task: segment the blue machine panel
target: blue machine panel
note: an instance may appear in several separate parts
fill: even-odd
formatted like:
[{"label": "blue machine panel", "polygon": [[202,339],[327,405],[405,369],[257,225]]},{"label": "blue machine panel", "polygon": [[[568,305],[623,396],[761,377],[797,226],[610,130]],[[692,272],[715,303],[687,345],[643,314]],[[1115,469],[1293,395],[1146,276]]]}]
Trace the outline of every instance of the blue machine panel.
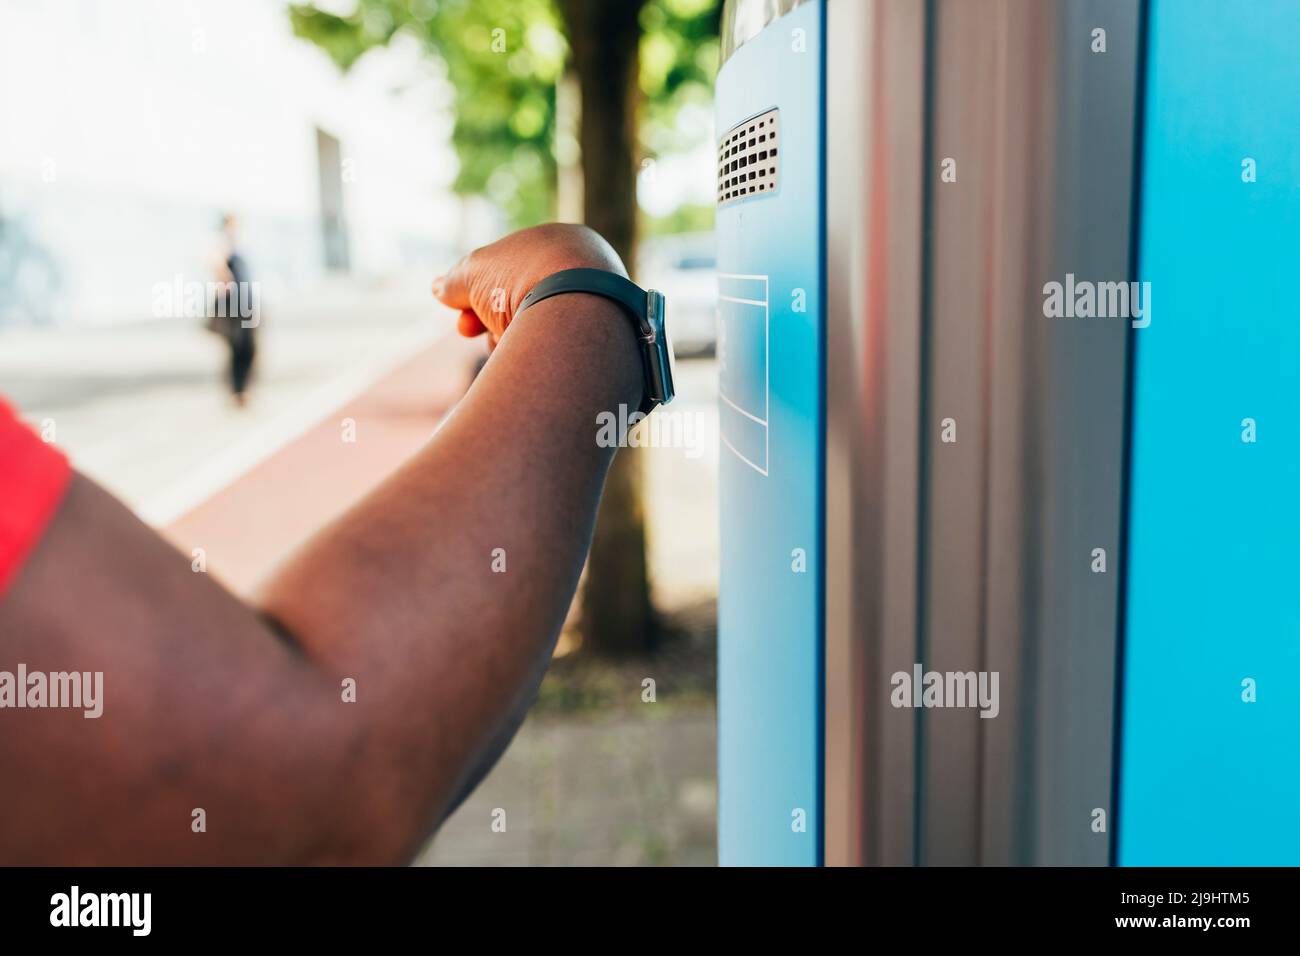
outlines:
[{"label": "blue machine panel", "polygon": [[1300,530],[1300,108],[1300,10],[1294,0],[1160,0],[1152,6],[1149,38],[1139,277],[1151,281],[1152,325],[1136,331],[1118,857],[1122,865],[1300,864]]},{"label": "blue machine panel", "polygon": [[744,166],[746,194],[719,202],[718,219],[720,416],[721,448],[721,591],[719,603],[719,855],[723,865],[816,865],[821,857],[822,362],[823,119],[822,114],[823,3],[810,2],[777,19],[733,54],[720,71],[717,87],[717,134],[722,141],[741,123],[756,120],[751,150],[758,149],[758,118],[775,116],[780,135],[778,157],[774,188],[748,192],[750,165]]}]

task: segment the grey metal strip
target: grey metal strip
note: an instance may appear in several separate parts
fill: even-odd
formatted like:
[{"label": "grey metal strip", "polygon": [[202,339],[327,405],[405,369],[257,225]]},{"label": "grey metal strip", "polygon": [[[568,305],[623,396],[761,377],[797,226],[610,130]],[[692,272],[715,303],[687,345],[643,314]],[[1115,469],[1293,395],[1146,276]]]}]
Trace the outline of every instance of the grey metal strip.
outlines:
[{"label": "grey metal strip", "polygon": [[[1026,838],[1009,859],[986,854],[985,862],[1104,865],[1109,861],[1108,834],[1093,831],[1093,810],[1103,809],[1110,824],[1117,604],[1121,582],[1120,512],[1125,478],[1123,459],[1128,322],[1122,319],[1047,320],[1044,347],[1034,365],[1040,375],[1043,417],[1036,423],[1042,471],[1041,533],[1035,543],[1039,578],[1032,602],[1038,613],[1031,633],[1037,640],[1034,732],[1024,760],[1037,770],[1018,803],[1037,808],[1032,829],[1026,827],[1015,804],[1004,800],[1002,819],[985,821],[989,830],[1020,828]],[[1033,280],[1040,294],[1044,281],[1064,281],[1067,272],[1092,281],[1129,280],[1133,195],[1141,3],[1130,0],[1095,0],[1086,5],[1062,1],[1056,5],[1056,87],[1052,260]],[[1093,548],[1105,548],[1107,572],[1091,571]],[[1106,30],[1106,53],[1091,52],[1095,29]]]},{"label": "grey metal strip", "polygon": [[[1139,5],[1129,0],[931,0],[829,0],[827,12],[827,380],[825,854],[827,863],[1105,864],[1108,835],[1093,831],[1094,810],[1110,808],[1126,329],[1123,320],[1048,318],[1043,312],[1043,285],[1071,274],[1092,281],[1125,281],[1128,277]],[[982,720],[977,709],[896,709],[890,705],[890,675],[920,662],[927,670],[999,673],[999,715]],[[956,160],[956,182],[940,181],[943,160]],[[1093,548],[1105,548],[1107,571],[1093,572]],[[944,419],[954,420],[956,442],[942,441]],[[1105,29],[1106,52],[1092,51],[1097,28]]]},{"label": "grey metal strip", "polygon": [[[982,720],[977,709],[924,710],[919,861],[929,863],[1106,863],[1108,839],[1092,830],[1094,807],[1108,811],[1125,360],[1125,322],[1045,317],[1043,285],[1071,274],[1094,281],[1127,280],[1137,8],[1126,0],[1081,4],[1032,0],[941,0],[936,4],[934,158],[957,160],[957,181],[936,187],[929,247],[932,302],[930,406],[935,420],[923,424],[931,466],[926,490],[925,667],[936,670],[999,672],[999,716]],[[957,442],[941,442],[942,418],[957,420]],[[1108,571],[1090,569],[1093,547],[1106,548]],[[1106,29],[1106,53],[1092,52],[1092,29]]]},{"label": "grey metal strip", "polygon": [[827,6],[827,300],[825,861],[832,865],[912,863],[915,743],[913,714],[889,707],[889,674],[910,669],[915,658],[918,426],[921,264],[922,157],[924,76],[924,7],[909,0],[832,0]]}]

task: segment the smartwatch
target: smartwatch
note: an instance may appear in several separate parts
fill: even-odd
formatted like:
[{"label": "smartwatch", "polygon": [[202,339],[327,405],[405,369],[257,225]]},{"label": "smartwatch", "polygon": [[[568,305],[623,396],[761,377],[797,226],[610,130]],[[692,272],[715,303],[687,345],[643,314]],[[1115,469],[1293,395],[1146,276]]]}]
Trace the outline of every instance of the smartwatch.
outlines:
[{"label": "smartwatch", "polygon": [[552,296],[567,293],[586,293],[601,296],[615,302],[631,320],[636,333],[642,357],[645,398],[638,411],[647,416],[657,405],[669,403],[674,396],[674,357],[665,322],[665,297],[659,291],[643,289],[628,279],[612,272],[590,268],[576,268],[557,272],[539,281],[522,300],[516,316],[534,304]]}]

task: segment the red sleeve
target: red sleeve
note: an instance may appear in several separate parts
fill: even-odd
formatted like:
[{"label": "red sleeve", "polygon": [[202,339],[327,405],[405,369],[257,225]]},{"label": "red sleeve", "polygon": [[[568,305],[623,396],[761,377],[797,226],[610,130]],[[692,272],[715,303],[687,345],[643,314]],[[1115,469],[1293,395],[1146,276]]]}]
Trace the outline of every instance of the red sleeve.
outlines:
[{"label": "red sleeve", "polygon": [[71,472],[66,457],[52,445],[43,441],[17,417],[9,405],[0,399],[0,597],[4,594],[51,520],[69,483]]}]

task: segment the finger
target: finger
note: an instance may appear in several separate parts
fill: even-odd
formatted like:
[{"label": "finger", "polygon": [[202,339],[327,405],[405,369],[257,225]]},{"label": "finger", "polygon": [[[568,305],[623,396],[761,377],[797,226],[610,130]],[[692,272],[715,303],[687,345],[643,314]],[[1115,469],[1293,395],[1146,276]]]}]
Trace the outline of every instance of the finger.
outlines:
[{"label": "finger", "polygon": [[432,289],[434,296],[445,305],[462,310],[472,308],[469,295],[467,259],[463,258],[448,272],[434,280]]},{"label": "finger", "polygon": [[457,328],[459,333],[464,337],[471,338],[481,335],[487,330],[476,314],[468,310],[462,310],[458,318]]}]

